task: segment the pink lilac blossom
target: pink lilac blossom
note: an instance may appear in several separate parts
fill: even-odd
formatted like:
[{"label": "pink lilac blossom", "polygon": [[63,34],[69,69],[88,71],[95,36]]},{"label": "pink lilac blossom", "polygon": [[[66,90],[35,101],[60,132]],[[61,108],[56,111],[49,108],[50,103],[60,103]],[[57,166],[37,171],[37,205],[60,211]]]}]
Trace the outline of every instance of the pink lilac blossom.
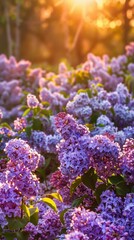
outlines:
[{"label": "pink lilac blossom", "polygon": [[25,118],[23,116],[22,118],[18,118],[15,120],[14,121],[14,129],[17,131],[21,131],[26,128],[27,123]]}]

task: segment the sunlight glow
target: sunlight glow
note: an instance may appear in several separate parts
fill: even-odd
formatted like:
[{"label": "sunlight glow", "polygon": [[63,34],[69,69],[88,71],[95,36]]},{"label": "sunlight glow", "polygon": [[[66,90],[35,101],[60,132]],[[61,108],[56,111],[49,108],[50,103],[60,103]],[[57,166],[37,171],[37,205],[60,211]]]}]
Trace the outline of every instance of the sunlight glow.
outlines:
[{"label": "sunlight glow", "polygon": [[104,0],[66,0],[68,3],[74,7],[86,7],[95,3],[98,3],[96,4],[100,7],[102,7]]}]

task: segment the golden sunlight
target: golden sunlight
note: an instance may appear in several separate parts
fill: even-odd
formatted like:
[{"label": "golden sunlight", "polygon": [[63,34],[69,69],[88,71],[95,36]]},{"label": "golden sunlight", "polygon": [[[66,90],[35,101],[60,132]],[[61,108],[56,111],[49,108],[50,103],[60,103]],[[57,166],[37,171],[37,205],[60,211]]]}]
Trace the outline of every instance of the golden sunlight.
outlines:
[{"label": "golden sunlight", "polygon": [[69,3],[70,4],[74,6],[74,7],[78,7],[76,6],[81,7],[85,7],[90,4],[92,5],[92,4],[96,2],[98,5],[98,6],[102,7],[104,0],[67,0]]}]

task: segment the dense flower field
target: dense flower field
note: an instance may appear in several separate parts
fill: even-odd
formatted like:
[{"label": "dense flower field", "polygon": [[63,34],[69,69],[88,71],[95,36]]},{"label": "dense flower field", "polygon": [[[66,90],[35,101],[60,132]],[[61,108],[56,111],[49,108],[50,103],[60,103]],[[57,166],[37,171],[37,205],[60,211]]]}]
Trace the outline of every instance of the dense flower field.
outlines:
[{"label": "dense flower field", "polygon": [[13,56],[7,59],[5,55],[0,55],[0,173],[0,240],[6,240],[89,240],[134,240],[134,234],[134,109],[134,42],[126,47],[126,54],[111,59],[106,55],[101,58],[89,53],[87,61],[74,69],[67,67],[64,63],[60,63],[58,74],[40,69],[32,69],[30,62],[24,60],[17,62]]}]

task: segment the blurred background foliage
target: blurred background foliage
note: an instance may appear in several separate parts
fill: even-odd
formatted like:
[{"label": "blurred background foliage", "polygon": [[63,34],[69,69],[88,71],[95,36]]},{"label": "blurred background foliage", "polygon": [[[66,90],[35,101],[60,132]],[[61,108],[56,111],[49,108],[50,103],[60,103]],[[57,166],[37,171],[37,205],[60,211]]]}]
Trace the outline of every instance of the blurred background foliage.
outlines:
[{"label": "blurred background foliage", "polygon": [[134,0],[55,0],[0,0],[0,53],[4,53],[8,56],[14,55],[18,60],[23,58],[32,61],[33,64],[37,65],[50,66],[48,65],[54,66],[64,59],[72,65],[75,66],[85,60],[87,53],[91,52],[97,55],[109,54],[111,57],[119,54],[123,54],[125,45],[134,40]]}]

